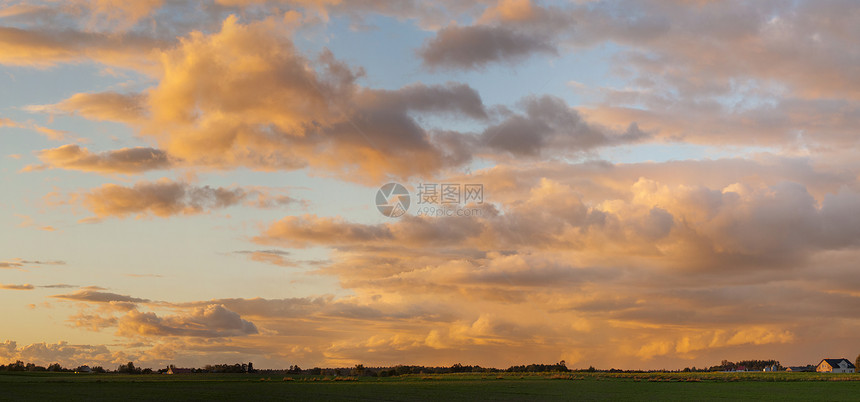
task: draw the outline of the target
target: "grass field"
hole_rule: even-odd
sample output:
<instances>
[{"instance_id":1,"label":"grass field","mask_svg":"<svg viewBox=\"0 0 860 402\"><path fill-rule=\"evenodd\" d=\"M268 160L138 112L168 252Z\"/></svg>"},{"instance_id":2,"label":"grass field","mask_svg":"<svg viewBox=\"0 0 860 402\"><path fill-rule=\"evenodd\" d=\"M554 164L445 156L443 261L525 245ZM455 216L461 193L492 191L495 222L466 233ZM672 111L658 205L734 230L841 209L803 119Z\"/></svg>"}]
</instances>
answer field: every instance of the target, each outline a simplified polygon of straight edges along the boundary
<instances>
[{"instance_id":1,"label":"grass field","mask_svg":"<svg viewBox=\"0 0 860 402\"><path fill-rule=\"evenodd\" d=\"M344 378L297 376L275 378L252 374L125 375L110 374L32 373L0 373L0 400L118 400L127 401L150 400L388 400L443 400L448 401L471 400L740 400L748 399L785 400L857 400L860 396L860 374L778 373L659 373L637 374L618 373L530 374L485 374L412 375L386 378Z\"/></svg>"}]
</instances>

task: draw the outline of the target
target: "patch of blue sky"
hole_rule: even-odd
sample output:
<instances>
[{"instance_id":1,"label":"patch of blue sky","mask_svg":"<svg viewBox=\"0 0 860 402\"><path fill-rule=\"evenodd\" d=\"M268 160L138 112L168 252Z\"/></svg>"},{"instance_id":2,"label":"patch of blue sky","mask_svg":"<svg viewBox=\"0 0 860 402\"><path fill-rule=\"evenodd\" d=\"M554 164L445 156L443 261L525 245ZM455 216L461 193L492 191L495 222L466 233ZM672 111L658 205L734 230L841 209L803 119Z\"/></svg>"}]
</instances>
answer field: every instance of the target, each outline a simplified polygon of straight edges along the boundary
<instances>
[{"instance_id":1,"label":"patch of blue sky","mask_svg":"<svg viewBox=\"0 0 860 402\"><path fill-rule=\"evenodd\" d=\"M749 146L716 146L674 142L675 143L651 143L628 145L602 149L597 152L596 158L616 163L666 162L671 161L736 158L751 157L759 153L772 152L772 148Z\"/></svg>"}]
</instances>

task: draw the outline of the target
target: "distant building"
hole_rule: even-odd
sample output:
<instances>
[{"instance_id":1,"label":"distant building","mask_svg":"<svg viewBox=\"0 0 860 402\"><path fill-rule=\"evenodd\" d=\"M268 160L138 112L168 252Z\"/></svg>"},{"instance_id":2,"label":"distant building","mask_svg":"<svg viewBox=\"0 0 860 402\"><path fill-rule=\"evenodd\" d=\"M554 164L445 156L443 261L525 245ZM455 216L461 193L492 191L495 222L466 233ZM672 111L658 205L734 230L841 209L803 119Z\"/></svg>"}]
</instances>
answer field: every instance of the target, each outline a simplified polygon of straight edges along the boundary
<instances>
[{"instance_id":1,"label":"distant building","mask_svg":"<svg viewBox=\"0 0 860 402\"><path fill-rule=\"evenodd\" d=\"M79 366L79 367L75 369L75 373L91 373L92 371L92 370L89 366L85 365L81 366Z\"/></svg>"},{"instance_id":2,"label":"distant building","mask_svg":"<svg viewBox=\"0 0 860 402\"><path fill-rule=\"evenodd\" d=\"M767 372L772 372L779 371L779 367L776 365L770 365L772 366L768 366L764 367L762 371Z\"/></svg>"},{"instance_id":3,"label":"distant building","mask_svg":"<svg viewBox=\"0 0 860 402\"><path fill-rule=\"evenodd\" d=\"M816 370L818 372L845 373L855 373L855 365L845 358L839 359L824 359L817 365Z\"/></svg>"},{"instance_id":4,"label":"distant building","mask_svg":"<svg viewBox=\"0 0 860 402\"><path fill-rule=\"evenodd\" d=\"M813 367L807 366L791 366L786 369L787 372L810 372L815 371Z\"/></svg>"},{"instance_id":5,"label":"distant building","mask_svg":"<svg viewBox=\"0 0 860 402\"><path fill-rule=\"evenodd\" d=\"M170 366L172 367L169 367L166 373L167 374L188 374L193 373L193 369L189 368L177 368Z\"/></svg>"}]
</instances>

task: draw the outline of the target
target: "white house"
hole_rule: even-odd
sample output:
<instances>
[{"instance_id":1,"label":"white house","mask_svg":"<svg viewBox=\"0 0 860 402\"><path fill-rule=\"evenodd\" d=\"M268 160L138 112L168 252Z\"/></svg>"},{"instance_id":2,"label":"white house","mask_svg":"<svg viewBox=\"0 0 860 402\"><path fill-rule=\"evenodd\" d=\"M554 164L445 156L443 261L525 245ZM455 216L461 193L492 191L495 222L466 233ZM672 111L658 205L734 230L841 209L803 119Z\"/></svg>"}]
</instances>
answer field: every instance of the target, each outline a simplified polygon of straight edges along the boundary
<instances>
[{"instance_id":1,"label":"white house","mask_svg":"<svg viewBox=\"0 0 860 402\"><path fill-rule=\"evenodd\" d=\"M855 365L845 358L839 359L824 359L817 365L816 370L818 372L845 373L855 373Z\"/></svg>"}]
</instances>

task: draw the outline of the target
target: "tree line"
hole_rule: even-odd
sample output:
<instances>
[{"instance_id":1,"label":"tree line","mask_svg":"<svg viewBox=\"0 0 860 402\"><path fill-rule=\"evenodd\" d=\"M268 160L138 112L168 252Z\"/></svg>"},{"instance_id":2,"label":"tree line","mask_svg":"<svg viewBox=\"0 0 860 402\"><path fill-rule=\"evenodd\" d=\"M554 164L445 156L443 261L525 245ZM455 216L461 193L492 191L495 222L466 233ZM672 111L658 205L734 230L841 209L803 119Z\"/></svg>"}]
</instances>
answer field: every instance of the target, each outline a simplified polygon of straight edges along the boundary
<instances>
[{"instance_id":1,"label":"tree line","mask_svg":"<svg viewBox=\"0 0 860 402\"><path fill-rule=\"evenodd\" d=\"M212 364L190 369L190 373L257 373L273 375L317 375L340 376L363 376L384 377L417 374L482 373L557 372L657 372L680 371L686 372L727 371L737 370L742 367L752 371L760 371L767 367L775 366L779 369L783 369L779 361L773 360L746 360L735 362L724 360L719 364L706 368L689 367L682 370L622 370L618 369L600 370L591 366L586 369L571 369L567 367L566 362L564 360L553 364L541 364L515 365L502 369L457 363L450 366L438 366L402 365L382 367L366 367L361 364L345 368L319 368L303 369L294 364L285 369L255 369L252 363ZM0 365L0 371L57 372L83 372L133 374L160 374L176 368L173 364L159 370L138 367L132 362L120 365L114 370L106 369L101 366L90 367L85 365L66 369L56 362L46 367L19 361L5 365Z\"/></svg>"},{"instance_id":2,"label":"tree line","mask_svg":"<svg viewBox=\"0 0 860 402\"><path fill-rule=\"evenodd\" d=\"M87 371L98 373L105 373L109 371L100 366L90 367L85 365L74 368L67 368L63 367L58 363L53 363L46 367L34 364L35 363L25 363L19 360L15 362L5 365L0 365L0 371L31 372L64 372Z\"/></svg>"}]
</instances>

